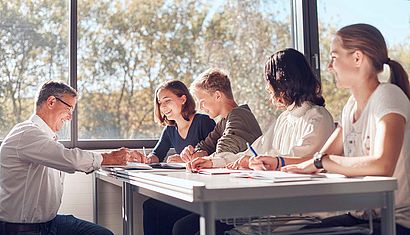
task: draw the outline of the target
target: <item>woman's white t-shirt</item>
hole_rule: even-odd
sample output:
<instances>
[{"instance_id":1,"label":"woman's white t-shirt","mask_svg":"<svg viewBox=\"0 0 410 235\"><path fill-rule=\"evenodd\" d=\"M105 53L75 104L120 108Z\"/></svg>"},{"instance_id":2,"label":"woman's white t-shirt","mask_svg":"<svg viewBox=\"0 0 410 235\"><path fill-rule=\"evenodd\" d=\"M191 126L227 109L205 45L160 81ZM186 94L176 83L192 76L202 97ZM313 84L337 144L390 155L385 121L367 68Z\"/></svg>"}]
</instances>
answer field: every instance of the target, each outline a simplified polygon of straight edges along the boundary
<instances>
[{"instance_id":1,"label":"woman's white t-shirt","mask_svg":"<svg viewBox=\"0 0 410 235\"><path fill-rule=\"evenodd\" d=\"M396 222L401 225L410 228L410 136L410 101L401 89L396 85L388 83L389 84L380 84L372 94L369 99L359 119L353 123L353 117L357 104L352 95L343 109L342 118L344 155L347 157L370 156L374 155L375 139L378 123L386 114L395 113L404 117L406 121L404 140L398 161L393 175L398 181L398 188L395 193L395 206Z\"/></svg>"}]
</instances>

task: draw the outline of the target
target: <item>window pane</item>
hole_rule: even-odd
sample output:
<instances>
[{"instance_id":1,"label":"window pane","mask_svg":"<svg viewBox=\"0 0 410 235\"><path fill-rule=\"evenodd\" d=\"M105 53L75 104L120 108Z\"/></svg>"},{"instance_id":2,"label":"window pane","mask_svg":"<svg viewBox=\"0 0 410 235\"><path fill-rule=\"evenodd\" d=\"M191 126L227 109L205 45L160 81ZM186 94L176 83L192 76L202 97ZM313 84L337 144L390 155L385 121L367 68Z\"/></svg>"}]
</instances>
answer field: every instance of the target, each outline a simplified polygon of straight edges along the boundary
<instances>
[{"instance_id":1,"label":"window pane","mask_svg":"<svg viewBox=\"0 0 410 235\"><path fill-rule=\"evenodd\" d=\"M264 63L268 56L277 50L292 46L291 27L291 5L289 0L275 1L210 1L154 1L150 0L140 1L105 0L97 1L80 0L79 4L78 87L81 94L79 105L79 138L84 139L100 138L115 139L137 139L158 138L161 128L153 120L153 99L155 88L164 80L177 79L189 85L196 75L209 67L218 67L226 70L230 73L234 94L239 103L248 103L256 114L259 121L265 127L275 112L269 107L268 96L265 92L262 74Z\"/></svg>"},{"instance_id":2,"label":"window pane","mask_svg":"<svg viewBox=\"0 0 410 235\"><path fill-rule=\"evenodd\" d=\"M350 95L349 89L339 89L334 85L333 76L327 70L327 64L329 60L330 43L333 35L338 29L349 24L362 23L368 23L378 28L382 33L385 38L388 48L390 58L399 61L404 67L406 71L410 71L410 1L402 0L383 1L365 0L358 1L356 0L318 0L318 17L319 21L321 74L324 94L328 108L336 120L340 120L340 116L343 107ZM386 81L388 77L389 71L388 66L385 66L385 70L380 77L382 81Z\"/></svg>"},{"instance_id":3,"label":"window pane","mask_svg":"<svg viewBox=\"0 0 410 235\"><path fill-rule=\"evenodd\" d=\"M35 94L39 85L45 81L50 80L59 80L68 81L68 7L66 1L45 0L41 1L10 1L0 0L0 139L4 138L13 126L17 123L28 119L33 112ZM63 139L69 138L69 132L67 128L58 136Z\"/></svg>"}]
</instances>

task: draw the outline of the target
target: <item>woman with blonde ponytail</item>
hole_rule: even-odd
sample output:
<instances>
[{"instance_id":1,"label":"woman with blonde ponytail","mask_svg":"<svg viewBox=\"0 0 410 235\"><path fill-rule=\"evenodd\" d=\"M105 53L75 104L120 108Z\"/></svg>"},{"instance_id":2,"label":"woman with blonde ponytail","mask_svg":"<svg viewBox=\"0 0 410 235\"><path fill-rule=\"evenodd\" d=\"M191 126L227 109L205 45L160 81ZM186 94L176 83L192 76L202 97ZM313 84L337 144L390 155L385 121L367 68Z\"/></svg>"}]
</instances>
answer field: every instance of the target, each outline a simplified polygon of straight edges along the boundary
<instances>
[{"instance_id":1,"label":"woman with blonde ponytail","mask_svg":"<svg viewBox=\"0 0 410 235\"><path fill-rule=\"evenodd\" d=\"M331 45L331 60L328 66L329 71L334 75L338 88L347 88L351 91L352 95L343 109L341 125L337 128L319 152L314 155L313 159L297 165L289 165L282 168L284 171L302 173L313 173L324 169L330 172L339 173L348 176L392 176L398 179L398 188L395 193L395 214L397 234L410 234L410 99L410 92L408 75L399 62L389 58L385 41L379 30L369 24L355 24L341 28L336 34ZM356 211L343 215L324 219L321 224L310 226L311 227L351 226L368 226L368 217L366 213ZM388 83L381 83L378 78L378 74L383 71L384 65L388 65L390 69L390 78ZM380 226L379 213L374 211L374 234L380 234Z\"/></svg>"}]
</instances>

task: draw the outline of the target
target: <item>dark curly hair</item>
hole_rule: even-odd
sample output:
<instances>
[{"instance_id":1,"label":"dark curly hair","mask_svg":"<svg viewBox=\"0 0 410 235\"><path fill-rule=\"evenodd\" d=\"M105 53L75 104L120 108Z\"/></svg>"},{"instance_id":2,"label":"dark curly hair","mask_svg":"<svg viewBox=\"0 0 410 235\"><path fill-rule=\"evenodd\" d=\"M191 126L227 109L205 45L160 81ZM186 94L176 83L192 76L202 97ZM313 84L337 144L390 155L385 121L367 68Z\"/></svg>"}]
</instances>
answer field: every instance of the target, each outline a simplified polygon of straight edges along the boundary
<instances>
[{"instance_id":1,"label":"dark curly hair","mask_svg":"<svg viewBox=\"0 0 410 235\"><path fill-rule=\"evenodd\" d=\"M283 99L286 106L288 106L294 103L296 106L300 106L303 102L307 101L320 106L325 106L325 101L321 93L321 83L315 76L304 55L295 49L289 48L277 52L271 56L270 56L265 65L264 77L269 82L273 89L275 97Z\"/></svg>"}]
</instances>

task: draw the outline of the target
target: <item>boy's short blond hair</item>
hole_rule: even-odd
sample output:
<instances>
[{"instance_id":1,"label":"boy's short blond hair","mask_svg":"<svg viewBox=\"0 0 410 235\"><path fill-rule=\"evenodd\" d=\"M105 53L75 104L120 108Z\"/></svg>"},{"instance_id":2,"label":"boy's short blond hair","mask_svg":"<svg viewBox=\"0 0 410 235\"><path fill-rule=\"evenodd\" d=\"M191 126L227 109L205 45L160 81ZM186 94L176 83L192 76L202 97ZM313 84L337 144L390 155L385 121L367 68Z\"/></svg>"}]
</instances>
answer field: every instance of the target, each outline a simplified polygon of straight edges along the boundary
<instances>
[{"instance_id":1,"label":"boy's short blond hair","mask_svg":"<svg viewBox=\"0 0 410 235\"><path fill-rule=\"evenodd\" d=\"M211 94L212 94L217 91L219 91L223 93L227 98L232 99L233 99L233 95L231 87L230 80L228 76L225 72L220 69L214 68L210 68L200 74L192 83L190 87L192 91L198 88L199 88L204 90Z\"/></svg>"}]
</instances>

